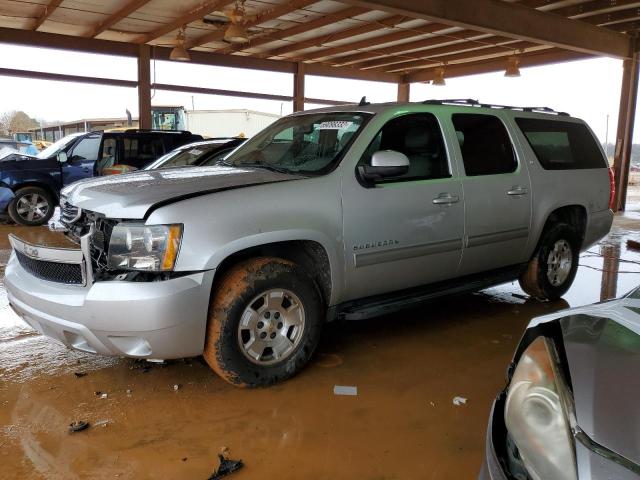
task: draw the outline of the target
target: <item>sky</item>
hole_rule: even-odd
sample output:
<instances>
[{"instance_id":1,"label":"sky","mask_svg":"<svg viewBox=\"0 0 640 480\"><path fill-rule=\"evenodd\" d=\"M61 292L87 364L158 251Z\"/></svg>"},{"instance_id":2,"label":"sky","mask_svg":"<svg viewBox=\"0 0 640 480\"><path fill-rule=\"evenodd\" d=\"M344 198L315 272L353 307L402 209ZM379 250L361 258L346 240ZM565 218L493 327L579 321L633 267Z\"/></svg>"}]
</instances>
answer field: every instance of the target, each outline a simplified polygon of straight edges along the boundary
<instances>
[{"instance_id":1,"label":"sky","mask_svg":"<svg viewBox=\"0 0 640 480\"><path fill-rule=\"evenodd\" d=\"M615 136L623 64L618 60L603 58L540 67L522 68L520 78L505 78L503 72L447 79L445 87L422 84L411 84L411 101L451 98L473 98L485 103L524 106L546 106L585 119L603 143L607 137L607 115L609 143ZM87 118L124 117L127 108L137 117L137 94L135 88L114 87L65 82L57 82L0 76L0 111L22 110L32 117L49 121L56 120L69 121ZM224 89L291 95L294 77L290 74L162 61L152 61L152 82ZM1 44L0 51L3 68L10 68L130 80L136 80L136 59ZM370 102L396 101L396 84L307 76L305 89L306 97L357 102L364 94ZM182 105L189 109L222 109L243 108L280 114L292 113L292 102L285 102L161 91L154 91L152 99L153 105ZM640 143L640 131L635 132L634 139Z\"/></svg>"}]
</instances>

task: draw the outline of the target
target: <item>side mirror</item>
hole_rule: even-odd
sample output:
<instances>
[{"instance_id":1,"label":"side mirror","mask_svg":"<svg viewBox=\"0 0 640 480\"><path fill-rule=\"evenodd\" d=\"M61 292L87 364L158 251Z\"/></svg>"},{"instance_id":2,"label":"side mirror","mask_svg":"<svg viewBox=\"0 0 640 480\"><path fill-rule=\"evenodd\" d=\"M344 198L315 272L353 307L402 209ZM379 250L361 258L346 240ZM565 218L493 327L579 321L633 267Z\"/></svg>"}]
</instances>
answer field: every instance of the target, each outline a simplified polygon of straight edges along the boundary
<instances>
[{"instance_id":1,"label":"side mirror","mask_svg":"<svg viewBox=\"0 0 640 480\"><path fill-rule=\"evenodd\" d=\"M68 157L66 153L65 152L61 152L57 154L57 161L61 163L65 163L68 161Z\"/></svg>"},{"instance_id":2,"label":"side mirror","mask_svg":"<svg viewBox=\"0 0 640 480\"><path fill-rule=\"evenodd\" d=\"M382 150L374 153L371 159L371 165L362 165L358 167L359 173L363 180L370 182L375 182L387 178L400 176L406 174L409 170L410 162L407 156L400 152L389 150Z\"/></svg>"}]
</instances>

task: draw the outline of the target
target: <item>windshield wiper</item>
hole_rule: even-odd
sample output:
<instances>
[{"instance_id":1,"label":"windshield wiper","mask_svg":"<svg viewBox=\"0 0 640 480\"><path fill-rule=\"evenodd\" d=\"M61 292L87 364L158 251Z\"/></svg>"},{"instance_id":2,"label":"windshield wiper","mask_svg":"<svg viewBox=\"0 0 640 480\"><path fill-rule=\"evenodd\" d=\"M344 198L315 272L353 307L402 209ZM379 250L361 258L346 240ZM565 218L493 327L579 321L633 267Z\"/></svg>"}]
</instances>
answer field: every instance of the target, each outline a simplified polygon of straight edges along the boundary
<instances>
[{"instance_id":1,"label":"windshield wiper","mask_svg":"<svg viewBox=\"0 0 640 480\"><path fill-rule=\"evenodd\" d=\"M279 173L290 174L295 173L290 170L272 165L258 162L254 163L241 163L237 164L229 163L223 161L222 164L226 166L241 168L245 167L252 168L256 168L263 169Z\"/></svg>"}]
</instances>

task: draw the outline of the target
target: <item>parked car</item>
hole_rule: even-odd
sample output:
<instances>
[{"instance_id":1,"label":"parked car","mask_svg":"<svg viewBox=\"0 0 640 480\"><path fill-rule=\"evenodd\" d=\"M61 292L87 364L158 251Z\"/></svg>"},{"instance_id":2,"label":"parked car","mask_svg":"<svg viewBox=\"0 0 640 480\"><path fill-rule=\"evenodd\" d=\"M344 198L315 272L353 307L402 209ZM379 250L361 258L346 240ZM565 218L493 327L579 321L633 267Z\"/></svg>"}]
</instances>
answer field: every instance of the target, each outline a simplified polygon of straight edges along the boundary
<instances>
[{"instance_id":1,"label":"parked car","mask_svg":"<svg viewBox=\"0 0 640 480\"><path fill-rule=\"evenodd\" d=\"M246 141L246 138L228 138L216 138L184 145L166 154L144 168L147 170L151 170L163 168L186 167L195 166L207 166L214 165L240 145Z\"/></svg>"},{"instance_id":2,"label":"parked car","mask_svg":"<svg viewBox=\"0 0 640 480\"><path fill-rule=\"evenodd\" d=\"M622 298L585 307L570 309L533 319L527 329L508 369L507 387L498 395L491 412L486 441L485 461L480 474L480 480L538 479L579 480L637 479L640 474L640 446L637 427L640 416L637 398L640 387L640 378L637 374L640 363L640 288Z\"/></svg>"},{"instance_id":3,"label":"parked car","mask_svg":"<svg viewBox=\"0 0 640 480\"><path fill-rule=\"evenodd\" d=\"M584 121L564 115L521 109L440 102L345 106L299 113L277 120L215 166L146 171L79 182L63 190L60 208L70 237L81 243L77 252L31 245L12 235L13 254L6 268L5 283L12 307L33 327L75 349L104 354L163 359L203 355L211 367L226 380L237 385L268 385L291 377L310 360L325 322L334 319L362 319L417 305L437 296L468 289L479 289L518 278L526 291L540 298L555 299L566 293L574 278L580 252L608 233L612 222L609 172L602 148Z\"/></svg>"},{"instance_id":4,"label":"parked car","mask_svg":"<svg viewBox=\"0 0 640 480\"><path fill-rule=\"evenodd\" d=\"M167 152L181 145L203 139L198 135L194 135L188 132L174 132L139 130L131 129L119 132L96 132L71 134L56 142L35 156L15 153L4 156L0 162L0 213L8 214L15 223L26 225L41 225L46 223L53 214L61 188L78 180L102 174L103 169L119 164L125 164L137 169L142 168Z\"/></svg>"}]
</instances>

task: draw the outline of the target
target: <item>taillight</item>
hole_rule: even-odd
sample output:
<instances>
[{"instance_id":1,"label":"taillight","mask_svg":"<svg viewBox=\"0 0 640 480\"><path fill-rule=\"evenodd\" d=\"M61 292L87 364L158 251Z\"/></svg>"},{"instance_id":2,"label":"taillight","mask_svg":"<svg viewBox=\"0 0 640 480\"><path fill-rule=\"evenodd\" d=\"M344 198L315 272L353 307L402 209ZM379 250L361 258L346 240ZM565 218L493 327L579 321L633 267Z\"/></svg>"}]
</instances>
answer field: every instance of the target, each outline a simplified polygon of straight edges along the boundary
<instances>
[{"instance_id":1,"label":"taillight","mask_svg":"<svg viewBox=\"0 0 640 480\"><path fill-rule=\"evenodd\" d=\"M615 184L615 175L613 167L608 169L609 174L610 184L610 190L609 207L610 209L615 211L616 210L615 205L616 189Z\"/></svg>"}]
</instances>

